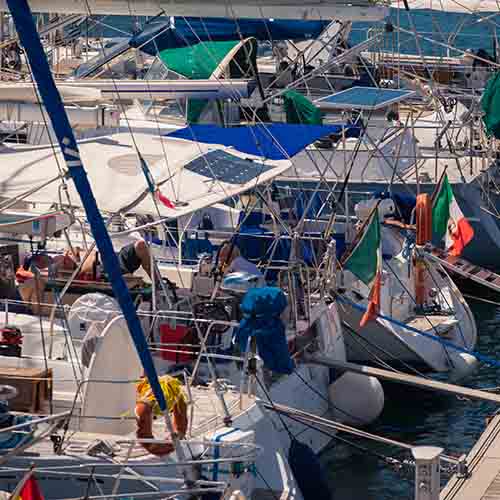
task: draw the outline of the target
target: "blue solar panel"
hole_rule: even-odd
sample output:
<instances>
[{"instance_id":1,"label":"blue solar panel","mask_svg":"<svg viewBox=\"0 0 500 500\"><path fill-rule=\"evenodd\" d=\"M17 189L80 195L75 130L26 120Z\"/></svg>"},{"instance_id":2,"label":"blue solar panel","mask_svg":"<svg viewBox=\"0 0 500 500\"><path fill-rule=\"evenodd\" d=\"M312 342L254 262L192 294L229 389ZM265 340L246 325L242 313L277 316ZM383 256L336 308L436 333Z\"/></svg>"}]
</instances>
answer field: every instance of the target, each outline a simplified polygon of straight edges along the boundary
<instances>
[{"instance_id":1,"label":"blue solar panel","mask_svg":"<svg viewBox=\"0 0 500 500\"><path fill-rule=\"evenodd\" d=\"M403 100L415 94L414 91L405 90L383 89L368 87L354 87L320 99L315 102L321 107L336 109L358 109L375 110Z\"/></svg>"},{"instance_id":2,"label":"blue solar panel","mask_svg":"<svg viewBox=\"0 0 500 500\"><path fill-rule=\"evenodd\" d=\"M209 152L187 164L185 168L190 171L206 177L226 183L235 184L244 184L273 168L260 163L247 159L241 158L221 150L208 151Z\"/></svg>"}]
</instances>

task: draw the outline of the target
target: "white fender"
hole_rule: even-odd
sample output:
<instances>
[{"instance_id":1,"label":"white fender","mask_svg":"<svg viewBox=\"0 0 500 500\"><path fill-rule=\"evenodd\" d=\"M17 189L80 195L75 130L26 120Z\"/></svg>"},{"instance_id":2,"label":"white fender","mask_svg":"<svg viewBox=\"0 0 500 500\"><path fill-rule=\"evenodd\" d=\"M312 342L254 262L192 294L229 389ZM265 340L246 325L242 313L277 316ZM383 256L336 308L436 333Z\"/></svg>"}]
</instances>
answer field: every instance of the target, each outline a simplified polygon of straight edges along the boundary
<instances>
[{"instance_id":1,"label":"white fender","mask_svg":"<svg viewBox=\"0 0 500 500\"><path fill-rule=\"evenodd\" d=\"M246 500L246 496L239 490L237 490L233 492L229 498L229 500Z\"/></svg>"},{"instance_id":2,"label":"white fender","mask_svg":"<svg viewBox=\"0 0 500 500\"><path fill-rule=\"evenodd\" d=\"M359 426L368 424L374 421L381 413L383 409L385 400L382 386L377 378L350 372L346 372L331 384L328 389L329 399L333 407L332 410L334 418L347 424Z\"/></svg>"},{"instance_id":3,"label":"white fender","mask_svg":"<svg viewBox=\"0 0 500 500\"><path fill-rule=\"evenodd\" d=\"M477 358L470 354L456 351L449 352L449 354L453 365L450 371L450 381L456 381L461 380L469 376L474 373L477 369L479 364Z\"/></svg>"},{"instance_id":4,"label":"white fender","mask_svg":"<svg viewBox=\"0 0 500 500\"><path fill-rule=\"evenodd\" d=\"M88 383L83 385L83 397L81 411L83 418L80 424L80 430L84 432L125 435L135 430L136 423L133 417L136 400L136 386L134 381L140 379L143 369L125 320L122 316L117 316L110 321L101 335L100 340L94 353L87 374ZM127 417L129 418L105 419L110 416L115 417Z\"/></svg>"}]
</instances>

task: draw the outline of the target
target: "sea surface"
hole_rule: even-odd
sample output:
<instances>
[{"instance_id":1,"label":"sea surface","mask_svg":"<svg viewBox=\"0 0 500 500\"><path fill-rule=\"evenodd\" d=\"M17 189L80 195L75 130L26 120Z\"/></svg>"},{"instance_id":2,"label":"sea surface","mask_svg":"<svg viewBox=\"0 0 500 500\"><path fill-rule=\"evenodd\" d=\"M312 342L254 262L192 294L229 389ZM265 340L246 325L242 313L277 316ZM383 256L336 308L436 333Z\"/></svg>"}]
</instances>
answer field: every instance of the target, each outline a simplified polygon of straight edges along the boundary
<instances>
[{"instance_id":1,"label":"sea surface","mask_svg":"<svg viewBox=\"0 0 500 500\"><path fill-rule=\"evenodd\" d=\"M391 385L386 387L386 403L382 416L369 430L374 433L411 444L441 446L448 455L459 455L468 452L485 428L485 418L494 412L494 405ZM400 468L388 465L383 457L402 459L410 458L408 453L396 448L370 442L342 434L349 444L337 441L321 458L328 472L335 500L409 500L414 498L414 469L407 467ZM443 44L449 44L461 50L471 49L475 51L481 48L493 54L495 43L495 32L500 24L500 14L482 21L479 16L427 11L412 12L410 21L404 11L392 11L391 24L412 30L412 24L421 35ZM477 351L500 361L500 307L469 299L478 323L479 336ZM457 55L457 52L423 39L418 50L413 36L404 35L395 30L385 35L385 49L417 54L419 49L428 55ZM107 16L98 27L99 34L107 37L131 34L134 23L144 24L145 18ZM478 372L465 383L475 388L491 388L500 386L500 368L482 365ZM353 27L351 45L365 40L369 29L375 26L357 22ZM445 470L442 475L443 482L450 475ZM374 27L383 28L383 23Z\"/></svg>"}]
</instances>

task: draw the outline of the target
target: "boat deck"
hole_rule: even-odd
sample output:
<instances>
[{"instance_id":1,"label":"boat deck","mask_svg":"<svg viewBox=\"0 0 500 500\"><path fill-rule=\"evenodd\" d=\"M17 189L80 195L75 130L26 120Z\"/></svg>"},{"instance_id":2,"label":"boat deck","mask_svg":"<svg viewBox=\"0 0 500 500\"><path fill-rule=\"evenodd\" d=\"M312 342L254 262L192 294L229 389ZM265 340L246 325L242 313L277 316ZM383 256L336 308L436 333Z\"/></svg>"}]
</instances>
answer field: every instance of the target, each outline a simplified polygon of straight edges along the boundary
<instances>
[{"instance_id":1,"label":"boat deck","mask_svg":"<svg viewBox=\"0 0 500 500\"><path fill-rule=\"evenodd\" d=\"M441 493L440 500L500 500L500 415L496 415L491 421L468 455L466 460L469 472L469 476L465 478L453 475Z\"/></svg>"},{"instance_id":2,"label":"boat deck","mask_svg":"<svg viewBox=\"0 0 500 500\"><path fill-rule=\"evenodd\" d=\"M440 315L430 314L432 315L418 316L405 323L410 327L428 333L434 333L440 336L446 336L452 328L458 324L458 320L454 316L444 315Z\"/></svg>"},{"instance_id":3,"label":"boat deck","mask_svg":"<svg viewBox=\"0 0 500 500\"><path fill-rule=\"evenodd\" d=\"M224 414L220 402L215 393L215 390L211 387L196 386L191 388L191 394L193 401L193 413L192 436L200 436L211 430L224 426ZM242 405L240 408L240 392L229 390L224 393L224 399L230 414L233 417L249 406L255 399L244 394L241 401Z\"/></svg>"},{"instance_id":4,"label":"boat deck","mask_svg":"<svg viewBox=\"0 0 500 500\"><path fill-rule=\"evenodd\" d=\"M213 387L209 386L195 386L190 389L193 402L188 409L189 420L191 421L191 408L193 409L191 430L187 438L201 439L206 437L219 428L224 427L224 412ZM127 451L127 447L117 443L135 440L135 431L121 436L109 434L101 434L93 432L84 432L70 429L64 449L65 453L83 458L87 457L87 448L91 444L101 440L111 443L117 458L125 458ZM254 397L244 395L240 404L240 393L229 388L224 394L224 399L230 414L233 418L246 409L255 401ZM33 445L28 451L49 456L53 453L53 443L47 439ZM154 434L158 437L165 435L165 422L160 418L154 421ZM148 456L147 452L137 443L133 447L130 458L137 459ZM129 415L121 415L122 420L135 419L132 408Z\"/></svg>"}]
</instances>

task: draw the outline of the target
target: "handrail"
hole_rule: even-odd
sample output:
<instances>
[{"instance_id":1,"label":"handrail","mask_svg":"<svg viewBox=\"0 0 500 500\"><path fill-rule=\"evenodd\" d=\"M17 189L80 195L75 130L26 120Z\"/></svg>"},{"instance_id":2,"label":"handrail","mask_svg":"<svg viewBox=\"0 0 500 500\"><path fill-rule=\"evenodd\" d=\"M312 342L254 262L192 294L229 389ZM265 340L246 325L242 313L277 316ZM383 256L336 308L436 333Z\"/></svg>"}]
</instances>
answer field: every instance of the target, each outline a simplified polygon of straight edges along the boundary
<instances>
[{"instance_id":1,"label":"handrail","mask_svg":"<svg viewBox=\"0 0 500 500\"><path fill-rule=\"evenodd\" d=\"M38 425L42 423L58 420L68 417L71 413L71 411L67 411L58 414L40 418L39 419L31 420L18 424L8 427L0 429L0 434L3 433L14 431L21 429L25 427L29 427Z\"/></svg>"}]
</instances>

